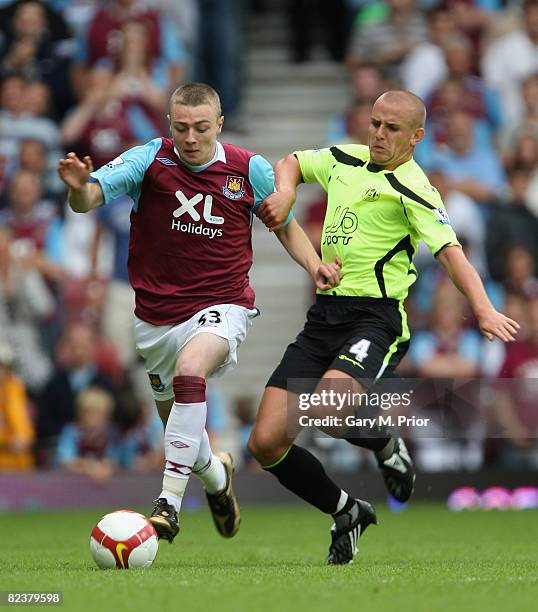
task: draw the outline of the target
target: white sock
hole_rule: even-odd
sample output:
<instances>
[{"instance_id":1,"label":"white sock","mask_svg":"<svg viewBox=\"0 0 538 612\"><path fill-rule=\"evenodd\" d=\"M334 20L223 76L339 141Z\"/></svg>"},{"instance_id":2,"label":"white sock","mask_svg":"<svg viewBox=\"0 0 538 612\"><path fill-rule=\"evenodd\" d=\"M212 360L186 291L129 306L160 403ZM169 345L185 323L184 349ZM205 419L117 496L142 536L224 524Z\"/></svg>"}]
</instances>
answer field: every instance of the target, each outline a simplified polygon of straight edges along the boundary
<instances>
[{"instance_id":1,"label":"white sock","mask_svg":"<svg viewBox=\"0 0 538 612\"><path fill-rule=\"evenodd\" d=\"M207 405L205 401L200 401L189 403L181 403L177 401L183 397L201 399L206 396L197 388L193 394L192 389L183 390L184 380L193 380L186 377L175 377L174 382L174 390L176 398L171 410L165 429L165 456L166 460L163 481L163 489L161 495L178 510L190 475L199 453L200 445L205 429L207 410ZM198 379L203 381L203 388L205 392L205 381ZM199 383L195 382L199 388Z\"/></svg>"},{"instance_id":2,"label":"white sock","mask_svg":"<svg viewBox=\"0 0 538 612\"><path fill-rule=\"evenodd\" d=\"M188 481L186 478L173 477L165 474L163 477L163 489L158 498L165 498L169 504L175 507L176 512L180 511L182 501Z\"/></svg>"},{"instance_id":3,"label":"white sock","mask_svg":"<svg viewBox=\"0 0 538 612\"><path fill-rule=\"evenodd\" d=\"M204 428L203 436L200 445L198 457L193 468L193 473L201 479L207 492L211 494L223 490L226 485L226 472L224 466L218 457L214 455L211 449L207 432Z\"/></svg>"}]
</instances>

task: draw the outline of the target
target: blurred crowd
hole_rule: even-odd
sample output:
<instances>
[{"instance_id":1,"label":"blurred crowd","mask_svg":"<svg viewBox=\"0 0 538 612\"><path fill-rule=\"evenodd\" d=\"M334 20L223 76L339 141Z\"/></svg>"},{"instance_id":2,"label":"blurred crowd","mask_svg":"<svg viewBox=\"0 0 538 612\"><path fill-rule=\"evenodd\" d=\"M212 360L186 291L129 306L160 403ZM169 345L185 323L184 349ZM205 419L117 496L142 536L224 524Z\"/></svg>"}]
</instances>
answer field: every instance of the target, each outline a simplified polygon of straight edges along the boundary
<instances>
[{"instance_id":1,"label":"blurred crowd","mask_svg":"<svg viewBox=\"0 0 538 612\"><path fill-rule=\"evenodd\" d=\"M133 299L126 270L130 201L127 197L88 215L75 215L66 206L64 188L55 171L58 159L70 150L92 157L95 167L111 161L126 148L167 133L166 104L171 90L186 80L206 81L221 94L226 130L240 129L245 20L250 10L271 10L271 3L260 0L102 0L0 0L0 470L59 466L105 482L116 469L161 470L162 429L151 399L147 378L134 351L131 330ZM420 274L407 303L414 340L400 372L406 376L538 379L538 0L509 1L495 0L290 0L281 3L288 16L290 62L307 63L313 46L323 42L332 61L345 63L349 72L349 110L329 119L327 142L366 142L372 100L388 88L407 88L424 98L428 111L427 138L417 147L416 158L442 195L454 227L470 259L481 274L494 305L522 324L517 342L508 346L483 341L464 301L426 250L416 256ZM505 439L490 446L462 439L453 468L495 464L538 467L535 414L538 398L529 391L523 399L502 393ZM420 467L436 470L435 455L449 457L451 441L436 441L433 449L416 439ZM237 398L234 416L241 438L247 437L254 406L250 398ZM322 198L310 206L305 224L314 243L318 246L325 205ZM354 447L334 453L336 466L352 468L361 459ZM209 417L217 430L224 411L217 407ZM461 446L469 445L468 459Z\"/></svg>"}]
</instances>

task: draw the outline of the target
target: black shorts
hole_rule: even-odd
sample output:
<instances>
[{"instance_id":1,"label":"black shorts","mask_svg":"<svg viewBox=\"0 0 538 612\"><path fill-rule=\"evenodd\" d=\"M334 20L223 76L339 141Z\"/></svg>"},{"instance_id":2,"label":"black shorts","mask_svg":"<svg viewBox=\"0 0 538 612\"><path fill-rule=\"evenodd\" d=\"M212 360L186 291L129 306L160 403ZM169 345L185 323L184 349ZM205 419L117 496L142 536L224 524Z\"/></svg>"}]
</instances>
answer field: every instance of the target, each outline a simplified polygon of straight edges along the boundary
<instances>
[{"instance_id":1,"label":"black shorts","mask_svg":"<svg viewBox=\"0 0 538 612\"><path fill-rule=\"evenodd\" d=\"M309 309L305 326L293 343L288 346L281 361L269 379L267 386L274 386L296 392L311 392L327 370L336 369L347 373L368 388L379 376L390 376L409 347L409 332L397 300L376 298L318 295L316 303Z\"/></svg>"}]
</instances>

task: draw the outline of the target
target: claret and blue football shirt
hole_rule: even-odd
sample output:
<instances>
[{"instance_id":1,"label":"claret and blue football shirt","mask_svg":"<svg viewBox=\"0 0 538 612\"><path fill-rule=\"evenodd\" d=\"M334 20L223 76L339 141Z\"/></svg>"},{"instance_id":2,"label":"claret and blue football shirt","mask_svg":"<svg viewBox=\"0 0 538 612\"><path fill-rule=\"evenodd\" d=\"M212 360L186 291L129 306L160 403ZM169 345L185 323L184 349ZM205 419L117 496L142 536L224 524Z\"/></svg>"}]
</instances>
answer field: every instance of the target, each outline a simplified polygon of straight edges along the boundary
<instances>
[{"instance_id":1,"label":"claret and blue football shirt","mask_svg":"<svg viewBox=\"0 0 538 612\"><path fill-rule=\"evenodd\" d=\"M180 158L171 138L157 138L142 146L134 147L93 173L90 179L99 181L106 204L125 193L133 199L128 265L130 281L135 291L137 317L153 325L165 325L183 322L202 309L220 303L229 303L251 308L254 304L254 293L249 283L248 273L252 263L251 226L253 212L274 189L274 175L271 165L261 156L232 145L217 143L215 156L208 164L198 167L187 166Z\"/></svg>"}]
</instances>

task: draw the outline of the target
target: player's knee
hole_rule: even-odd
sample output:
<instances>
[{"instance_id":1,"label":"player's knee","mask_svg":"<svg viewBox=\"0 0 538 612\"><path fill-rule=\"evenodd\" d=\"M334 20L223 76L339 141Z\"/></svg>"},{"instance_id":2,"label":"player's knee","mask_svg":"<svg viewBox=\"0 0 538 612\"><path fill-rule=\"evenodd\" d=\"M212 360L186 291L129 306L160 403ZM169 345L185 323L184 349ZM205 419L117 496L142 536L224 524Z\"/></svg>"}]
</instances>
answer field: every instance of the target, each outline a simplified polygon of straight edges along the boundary
<instances>
[{"instance_id":1,"label":"player's knee","mask_svg":"<svg viewBox=\"0 0 538 612\"><path fill-rule=\"evenodd\" d=\"M254 429L251 433L247 445L249 451L262 467L265 466L270 465L280 458L279 454L281 445L277 439L269 433Z\"/></svg>"},{"instance_id":2,"label":"player's knee","mask_svg":"<svg viewBox=\"0 0 538 612\"><path fill-rule=\"evenodd\" d=\"M177 361L175 371L175 377L206 377L206 368L201 359L197 359L191 356L188 360L181 357Z\"/></svg>"},{"instance_id":3,"label":"player's knee","mask_svg":"<svg viewBox=\"0 0 538 612\"><path fill-rule=\"evenodd\" d=\"M173 382L174 398L176 403L184 404L201 403L206 402L206 382L204 377L196 376L179 375L174 377Z\"/></svg>"}]
</instances>

